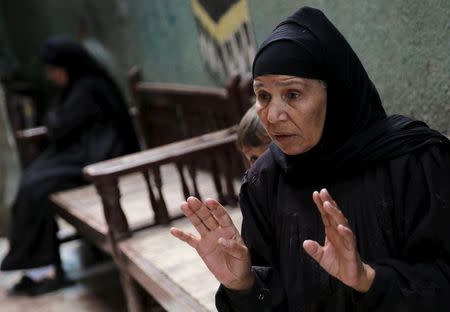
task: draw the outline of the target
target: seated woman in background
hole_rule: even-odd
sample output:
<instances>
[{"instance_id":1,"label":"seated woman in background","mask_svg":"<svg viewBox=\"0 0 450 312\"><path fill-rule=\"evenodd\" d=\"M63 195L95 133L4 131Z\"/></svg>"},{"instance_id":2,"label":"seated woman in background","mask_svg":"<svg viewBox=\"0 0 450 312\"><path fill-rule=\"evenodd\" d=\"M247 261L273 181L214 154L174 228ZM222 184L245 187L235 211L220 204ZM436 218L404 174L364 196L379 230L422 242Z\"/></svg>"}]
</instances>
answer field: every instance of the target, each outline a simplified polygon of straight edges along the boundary
<instances>
[{"instance_id":1,"label":"seated woman in background","mask_svg":"<svg viewBox=\"0 0 450 312\"><path fill-rule=\"evenodd\" d=\"M9 251L1 263L1 270L27 270L20 281L10 290L10 294L39 295L59 288L63 283L57 236L57 225L53 216L51 204L48 198L49 194L83 184L82 168L87 165L138 150L138 142L122 95L115 83L106 72L81 45L63 38L50 38L43 47L41 58L47 67L48 78L63 89L57 104L47 113L44 123L47 128L50 145L23 173L20 183L18 193L12 207L12 212L9 239Z\"/></svg>"},{"instance_id":2,"label":"seated woman in background","mask_svg":"<svg viewBox=\"0 0 450 312\"><path fill-rule=\"evenodd\" d=\"M244 156L246 161L247 168L251 166L256 161L258 157L266 151L271 141L271 140L260 120L258 116L256 107L254 104L246 113L242 118L238 126L237 133L237 146Z\"/></svg>"}]
</instances>

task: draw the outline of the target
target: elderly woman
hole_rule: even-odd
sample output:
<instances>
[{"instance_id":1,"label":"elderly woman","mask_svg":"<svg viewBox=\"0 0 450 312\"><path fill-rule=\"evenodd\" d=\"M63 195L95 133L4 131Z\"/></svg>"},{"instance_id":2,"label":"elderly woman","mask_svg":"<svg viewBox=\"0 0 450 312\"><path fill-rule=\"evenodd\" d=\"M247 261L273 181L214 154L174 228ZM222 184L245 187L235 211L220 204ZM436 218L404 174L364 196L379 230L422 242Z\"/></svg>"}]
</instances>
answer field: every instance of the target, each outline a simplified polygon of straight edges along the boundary
<instances>
[{"instance_id":1,"label":"elderly woman","mask_svg":"<svg viewBox=\"0 0 450 312\"><path fill-rule=\"evenodd\" d=\"M127 111L126 104L117 86L107 73L81 45L64 38L55 37L48 40L42 49L42 60L46 65L49 79L62 88L62 93L55 106L47 114L45 120L50 143L48 148L24 170L19 186L19 190L13 205L9 239L10 249L1 264L1 270L25 270L23 278L9 290L11 294L37 295L54 290L65 283L55 272L60 261L58 252L57 227L53 217L52 208L48 194L83 184L82 168L89 164L138 150L137 140Z\"/></svg>"},{"instance_id":2,"label":"elderly woman","mask_svg":"<svg viewBox=\"0 0 450 312\"><path fill-rule=\"evenodd\" d=\"M423 123L401 116L386 116L378 93L357 57L341 34L319 10L305 7L299 10L279 25L260 47L253 64L254 89L260 118L274 142L249 170L244 178L240 198L243 220L241 236L222 206L212 198L202 202L192 197L180 206L199 233L199 238L175 228L171 233L194 247L210 270L222 284L216 296L216 306L222 311L450 311L450 249L450 144L446 138Z\"/></svg>"}]
</instances>

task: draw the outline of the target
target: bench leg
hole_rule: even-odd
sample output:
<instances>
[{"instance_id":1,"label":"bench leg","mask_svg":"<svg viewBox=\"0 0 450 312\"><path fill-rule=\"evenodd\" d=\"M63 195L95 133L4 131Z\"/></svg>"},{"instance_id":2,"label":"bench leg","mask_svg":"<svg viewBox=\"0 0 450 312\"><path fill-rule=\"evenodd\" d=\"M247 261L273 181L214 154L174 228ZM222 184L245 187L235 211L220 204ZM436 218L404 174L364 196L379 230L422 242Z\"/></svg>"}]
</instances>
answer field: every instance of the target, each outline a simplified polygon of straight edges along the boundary
<instances>
[{"instance_id":1,"label":"bench leg","mask_svg":"<svg viewBox=\"0 0 450 312\"><path fill-rule=\"evenodd\" d=\"M127 306L127 312L142 312L146 311L145 306L146 299L143 291L137 283L128 273L120 272L121 282L125 297Z\"/></svg>"}]
</instances>

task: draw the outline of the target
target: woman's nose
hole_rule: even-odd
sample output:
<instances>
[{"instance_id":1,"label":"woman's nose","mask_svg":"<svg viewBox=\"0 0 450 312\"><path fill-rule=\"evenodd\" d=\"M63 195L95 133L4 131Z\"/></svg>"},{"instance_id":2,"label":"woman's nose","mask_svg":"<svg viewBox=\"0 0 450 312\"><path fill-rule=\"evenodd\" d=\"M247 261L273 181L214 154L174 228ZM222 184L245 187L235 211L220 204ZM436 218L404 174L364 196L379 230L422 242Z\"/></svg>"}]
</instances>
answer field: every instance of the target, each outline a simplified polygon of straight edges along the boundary
<instances>
[{"instance_id":1,"label":"woman's nose","mask_svg":"<svg viewBox=\"0 0 450 312\"><path fill-rule=\"evenodd\" d=\"M268 108L268 114L267 118L270 123L275 123L277 122L286 120L287 118L285 110L283 101L282 99L277 97L273 99Z\"/></svg>"}]
</instances>

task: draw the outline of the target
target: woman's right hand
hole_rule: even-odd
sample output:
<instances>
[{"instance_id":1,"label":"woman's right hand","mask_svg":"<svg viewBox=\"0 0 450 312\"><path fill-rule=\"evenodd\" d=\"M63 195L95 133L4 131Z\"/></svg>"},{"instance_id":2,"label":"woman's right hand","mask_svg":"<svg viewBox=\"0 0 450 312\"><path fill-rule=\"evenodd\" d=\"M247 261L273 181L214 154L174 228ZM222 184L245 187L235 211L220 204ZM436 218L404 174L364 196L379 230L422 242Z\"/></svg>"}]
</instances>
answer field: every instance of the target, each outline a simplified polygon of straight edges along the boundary
<instances>
[{"instance_id":1,"label":"woman's right hand","mask_svg":"<svg viewBox=\"0 0 450 312\"><path fill-rule=\"evenodd\" d=\"M171 234L195 248L197 252L204 262L220 283L229 289L242 290L251 288L254 282L254 276L251 270L251 262L249 252L229 215L223 206L217 201L212 199L208 199L203 203L198 199L194 197L189 197L186 202L181 203L182 211L194 226L200 235L199 238L190 233L185 232L179 229L175 228L170 229Z\"/></svg>"}]
</instances>

